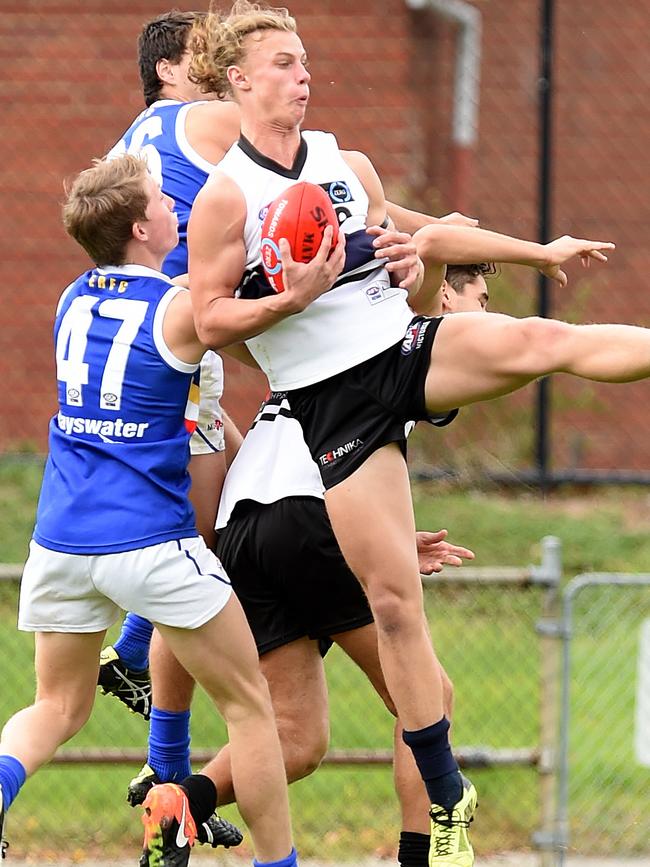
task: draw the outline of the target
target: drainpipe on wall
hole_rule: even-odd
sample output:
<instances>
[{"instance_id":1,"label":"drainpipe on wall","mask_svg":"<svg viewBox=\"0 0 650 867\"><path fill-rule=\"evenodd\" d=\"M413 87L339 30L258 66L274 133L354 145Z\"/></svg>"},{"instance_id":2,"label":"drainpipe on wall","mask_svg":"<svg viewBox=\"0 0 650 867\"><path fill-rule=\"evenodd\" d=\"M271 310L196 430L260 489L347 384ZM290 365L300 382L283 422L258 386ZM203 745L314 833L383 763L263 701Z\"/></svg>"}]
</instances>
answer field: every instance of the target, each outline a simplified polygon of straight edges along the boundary
<instances>
[{"instance_id":1,"label":"drainpipe on wall","mask_svg":"<svg viewBox=\"0 0 650 867\"><path fill-rule=\"evenodd\" d=\"M429 9L458 25L453 102L451 172L452 182L451 189L452 207L463 213L468 213L470 192L472 153L478 138L478 114L480 94L481 38L482 19L478 9L465 0L406 0L408 7L415 10Z\"/></svg>"}]
</instances>

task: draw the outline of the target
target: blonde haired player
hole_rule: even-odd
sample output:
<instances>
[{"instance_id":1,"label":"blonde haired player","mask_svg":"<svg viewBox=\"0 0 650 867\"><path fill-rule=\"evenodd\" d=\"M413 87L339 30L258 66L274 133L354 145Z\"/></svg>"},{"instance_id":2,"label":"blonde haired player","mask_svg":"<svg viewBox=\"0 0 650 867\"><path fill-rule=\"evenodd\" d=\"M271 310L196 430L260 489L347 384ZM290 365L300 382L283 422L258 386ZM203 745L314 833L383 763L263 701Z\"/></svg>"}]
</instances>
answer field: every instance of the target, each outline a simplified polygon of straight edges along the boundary
<instances>
[{"instance_id":1,"label":"blonde haired player","mask_svg":"<svg viewBox=\"0 0 650 867\"><path fill-rule=\"evenodd\" d=\"M411 241L396 233L374 229L375 247L364 249L366 226L381 226L387 211L380 180L366 156L341 152L331 134L301 132L310 93L305 50L287 10L264 10L239 2L227 16L208 15L203 30L203 48L189 70L192 77L217 92L229 92L241 107L241 136L197 197L189 224L190 282L198 330L205 340L224 345L243 339L269 379L273 392L285 392L323 479L327 509L344 556L363 585L376 620L382 670L431 800L432 836L430 858L431 867L467 867L475 859L466 832L477 802L474 787L463 784L449 745L439 665L432 648L422 604L408 476L402 452L405 419L424 420L458 406L508 393L543 375L560 370L605 382L638 379L650 374L650 331L627 326L573 326L555 321L470 313L441 319L413 316L406 299L409 292L417 299L422 267ZM350 259L340 276L328 263L295 264L283 246L284 293L275 296L265 284L260 265L259 213L284 189L302 179L324 185L343 182L349 190L342 227ZM560 278L560 264L572 255L603 261L612 244L565 238L546 248L531 243L523 259Z\"/></svg>"}]
</instances>

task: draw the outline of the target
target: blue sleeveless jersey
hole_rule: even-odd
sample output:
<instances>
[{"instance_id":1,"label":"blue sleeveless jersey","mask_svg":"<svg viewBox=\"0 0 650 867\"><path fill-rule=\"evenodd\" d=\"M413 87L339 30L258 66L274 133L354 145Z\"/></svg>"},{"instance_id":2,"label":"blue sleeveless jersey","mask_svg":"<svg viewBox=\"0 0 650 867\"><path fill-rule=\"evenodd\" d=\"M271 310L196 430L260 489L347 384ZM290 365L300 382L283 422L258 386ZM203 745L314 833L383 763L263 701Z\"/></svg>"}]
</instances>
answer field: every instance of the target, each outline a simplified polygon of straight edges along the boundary
<instances>
[{"instance_id":1,"label":"blue sleeveless jersey","mask_svg":"<svg viewBox=\"0 0 650 867\"><path fill-rule=\"evenodd\" d=\"M150 172L161 185L163 191L174 199L178 220L179 244L166 258L162 268L165 274L174 277L187 272L187 226L192 205L197 194L204 184L213 165L201 157L189 144L185 135L185 121L187 113L196 103L186 103L170 100L161 100L156 102L137 117L121 139L108 154L109 158L125 152L142 155L147 161Z\"/></svg>"},{"instance_id":2,"label":"blue sleeveless jersey","mask_svg":"<svg viewBox=\"0 0 650 867\"><path fill-rule=\"evenodd\" d=\"M161 273L142 266L127 265L120 268L89 270L66 289L58 305L54 330L57 370L59 411L49 423L49 452L38 507L34 539L45 548L77 554L101 554L132 550L170 540L197 535L193 510L187 497L190 485L188 470L191 423L185 423L185 411L196 365L178 360L163 341L162 326L167 305L180 290Z\"/></svg>"}]
</instances>

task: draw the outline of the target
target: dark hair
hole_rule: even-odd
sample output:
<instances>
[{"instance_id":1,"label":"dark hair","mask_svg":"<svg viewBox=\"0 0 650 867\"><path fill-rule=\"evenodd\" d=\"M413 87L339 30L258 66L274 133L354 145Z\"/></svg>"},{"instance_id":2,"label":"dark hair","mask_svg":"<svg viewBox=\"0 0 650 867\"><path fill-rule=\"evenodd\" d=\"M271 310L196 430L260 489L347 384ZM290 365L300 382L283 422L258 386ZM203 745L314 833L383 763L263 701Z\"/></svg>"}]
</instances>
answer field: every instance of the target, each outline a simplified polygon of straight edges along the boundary
<instances>
[{"instance_id":1,"label":"dark hair","mask_svg":"<svg viewBox=\"0 0 650 867\"><path fill-rule=\"evenodd\" d=\"M138 39L138 62L145 104L149 106L159 98L162 85L157 73L156 66L159 61L165 59L173 63L178 63L187 49L188 38L193 25L204 18L206 13L200 12L184 12L172 10L145 23Z\"/></svg>"},{"instance_id":2,"label":"dark hair","mask_svg":"<svg viewBox=\"0 0 650 867\"><path fill-rule=\"evenodd\" d=\"M446 280L456 292L462 293L466 284L470 282L480 275L486 277L495 275L497 271L495 264L484 262L485 263L454 265L448 265L446 271Z\"/></svg>"}]
</instances>

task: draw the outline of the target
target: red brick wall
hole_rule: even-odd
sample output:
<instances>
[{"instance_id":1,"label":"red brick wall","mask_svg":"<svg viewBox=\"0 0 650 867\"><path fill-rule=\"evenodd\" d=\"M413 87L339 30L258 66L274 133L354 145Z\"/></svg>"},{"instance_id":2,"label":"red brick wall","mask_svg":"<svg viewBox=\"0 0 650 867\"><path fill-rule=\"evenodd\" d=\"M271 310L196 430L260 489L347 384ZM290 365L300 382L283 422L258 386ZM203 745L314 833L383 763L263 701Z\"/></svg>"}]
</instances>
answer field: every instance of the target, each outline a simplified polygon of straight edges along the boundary
<instances>
[{"instance_id":1,"label":"red brick wall","mask_svg":"<svg viewBox=\"0 0 650 867\"><path fill-rule=\"evenodd\" d=\"M149 0L74 3L63 0L4 0L0 25L0 73L4 94L0 143L0 288L0 377L4 386L0 422L0 448L43 447L54 395L50 330L53 306L61 289L87 264L85 258L66 237L58 220L63 182L113 143L141 107L134 44L142 22L167 7ZM645 241L650 215L646 152L650 143L650 116L645 105L650 69L646 46L647 12L643 3L612 4L597 0L556 4L553 231L614 239L619 247L608 269L569 269L570 289L553 291L553 309L558 315L596 321L619 320L650 324L650 296L646 290ZM455 43L455 27L428 11L412 13L400 0L297 2L291 5L312 61L313 97L307 126L335 129L343 146L366 151L373 159L392 198L440 212L453 208L451 121ZM538 134L537 99L539 23L538 3L507 0L477 0L483 23L479 140L469 164L470 193L466 208L487 226L533 238L536 234ZM647 386L587 387L557 380L554 456L558 468L577 458L585 466L649 467L643 431L648 421ZM263 388L260 378L228 366L231 374L225 405L243 425L250 419ZM532 404L530 395L474 412L529 426L518 408ZM525 303L508 290L508 306L515 300L518 312L533 311L535 280L530 274L507 272L508 281L527 294ZM469 433L460 420L451 444ZM495 308L506 301L493 291Z\"/></svg>"}]
</instances>

